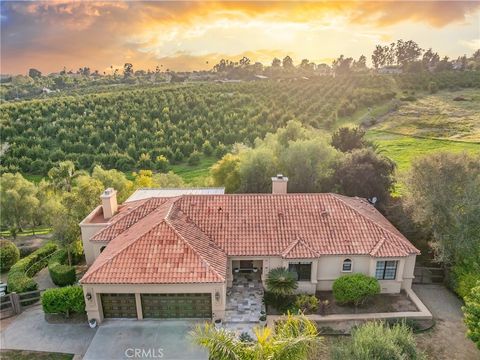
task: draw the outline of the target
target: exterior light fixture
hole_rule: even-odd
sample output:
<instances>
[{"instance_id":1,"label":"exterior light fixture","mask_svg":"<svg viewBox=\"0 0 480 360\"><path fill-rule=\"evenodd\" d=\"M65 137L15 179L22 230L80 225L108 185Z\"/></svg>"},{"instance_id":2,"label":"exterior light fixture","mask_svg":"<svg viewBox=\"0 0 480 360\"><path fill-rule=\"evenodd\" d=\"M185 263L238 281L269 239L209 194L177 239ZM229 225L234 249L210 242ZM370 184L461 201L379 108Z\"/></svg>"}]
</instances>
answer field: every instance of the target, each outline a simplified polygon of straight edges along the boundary
<instances>
[{"instance_id":1,"label":"exterior light fixture","mask_svg":"<svg viewBox=\"0 0 480 360\"><path fill-rule=\"evenodd\" d=\"M220 294L217 290L215 294L215 299L217 302L220 301Z\"/></svg>"},{"instance_id":2,"label":"exterior light fixture","mask_svg":"<svg viewBox=\"0 0 480 360\"><path fill-rule=\"evenodd\" d=\"M89 302L92 298L92 295L89 293L86 294L86 298Z\"/></svg>"}]
</instances>

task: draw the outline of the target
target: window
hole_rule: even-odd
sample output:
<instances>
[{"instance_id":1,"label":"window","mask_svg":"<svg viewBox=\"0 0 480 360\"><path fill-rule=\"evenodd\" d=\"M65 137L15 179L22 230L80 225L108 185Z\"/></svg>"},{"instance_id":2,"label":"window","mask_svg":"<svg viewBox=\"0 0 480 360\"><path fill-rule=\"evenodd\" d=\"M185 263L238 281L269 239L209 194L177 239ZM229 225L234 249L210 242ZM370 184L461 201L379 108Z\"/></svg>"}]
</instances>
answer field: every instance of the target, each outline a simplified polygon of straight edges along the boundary
<instances>
[{"instance_id":1,"label":"window","mask_svg":"<svg viewBox=\"0 0 480 360\"><path fill-rule=\"evenodd\" d=\"M352 270L352 263L351 259L345 259L343 262L342 268L342 272L351 272Z\"/></svg>"},{"instance_id":2,"label":"window","mask_svg":"<svg viewBox=\"0 0 480 360\"><path fill-rule=\"evenodd\" d=\"M375 277L379 280L395 280L396 276L397 266L398 261L378 261L377 260Z\"/></svg>"},{"instance_id":3,"label":"window","mask_svg":"<svg viewBox=\"0 0 480 360\"><path fill-rule=\"evenodd\" d=\"M302 263L298 262L300 263L289 263L289 271L296 273L298 282L299 281L311 281L311 263Z\"/></svg>"}]
</instances>

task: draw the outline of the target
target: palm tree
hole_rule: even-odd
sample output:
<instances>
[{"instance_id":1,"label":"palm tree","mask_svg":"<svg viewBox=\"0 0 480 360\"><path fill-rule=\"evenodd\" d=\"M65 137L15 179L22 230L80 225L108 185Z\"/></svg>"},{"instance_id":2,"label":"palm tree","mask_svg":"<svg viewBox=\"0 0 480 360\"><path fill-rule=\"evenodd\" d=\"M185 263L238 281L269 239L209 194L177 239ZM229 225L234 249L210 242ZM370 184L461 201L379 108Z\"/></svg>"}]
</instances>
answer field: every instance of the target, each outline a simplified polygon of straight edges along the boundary
<instances>
[{"instance_id":1,"label":"palm tree","mask_svg":"<svg viewBox=\"0 0 480 360\"><path fill-rule=\"evenodd\" d=\"M288 271L288 269L280 267L271 270L268 274L266 281L266 286L268 291L278 296L284 297L292 295L298 287L298 283L296 278L295 273Z\"/></svg>"},{"instance_id":2,"label":"palm tree","mask_svg":"<svg viewBox=\"0 0 480 360\"><path fill-rule=\"evenodd\" d=\"M212 324L208 323L203 326L199 325L191 332L195 343L205 348L209 351L210 359L221 360L267 360L271 359L294 360L303 360L316 353L321 345L322 339L318 336L318 332L315 324L302 315L300 316L294 316L289 314L285 319L278 323L274 333L270 327L262 328L255 328L254 331L257 341L246 342L236 338L235 334L225 329L216 329Z\"/></svg>"},{"instance_id":3,"label":"palm tree","mask_svg":"<svg viewBox=\"0 0 480 360\"><path fill-rule=\"evenodd\" d=\"M75 177L79 176L79 172L75 171L75 166L73 162L68 160L69 161L63 161L59 163L57 167L54 167L49 170L48 175L53 184L56 189L71 192L72 188L72 183Z\"/></svg>"}]
</instances>

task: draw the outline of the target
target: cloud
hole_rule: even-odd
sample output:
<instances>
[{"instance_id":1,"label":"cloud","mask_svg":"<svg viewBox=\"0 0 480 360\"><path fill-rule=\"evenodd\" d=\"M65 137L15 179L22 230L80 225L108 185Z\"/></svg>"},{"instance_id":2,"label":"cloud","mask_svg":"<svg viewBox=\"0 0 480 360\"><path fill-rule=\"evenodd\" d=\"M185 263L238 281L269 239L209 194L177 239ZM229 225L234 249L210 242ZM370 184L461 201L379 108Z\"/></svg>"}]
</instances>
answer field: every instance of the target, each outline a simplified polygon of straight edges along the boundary
<instances>
[{"instance_id":1,"label":"cloud","mask_svg":"<svg viewBox=\"0 0 480 360\"><path fill-rule=\"evenodd\" d=\"M394 40L400 36L397 27L407 28L412 23L430 27L434 30L454 24L467 24L468 18L480 8L480 2L377 2L350 1L338 2L201 2L79 1L52 0L32 2L1 2L1 72L25 72L30 66L37 66L49 71L59 70L64 66L71 68L88 65L100 69L107 68L113 63L133 62L137 66L153 67L159 63L164 63L175 69L192 68L190 64L200 65L219 57L235 57L248 53L252 54L252 58L267 62L270 55L281 56L288 53L300 57L307 57L314 61L335 56L342 52L356 57L362 52L369 52L375 43Z\"/></svg>"},{"instance_id":2,"label":"cloud","mask_svg":"<svg viewBox=\"0 0 480 360\"><path fill-rule=\"evenodd\" d=\"M471 50L475 51L479 49L480 49L480 38L476 38L478 39L466 40L461 40L460 43Z\"/></svg>"}]
</instances>

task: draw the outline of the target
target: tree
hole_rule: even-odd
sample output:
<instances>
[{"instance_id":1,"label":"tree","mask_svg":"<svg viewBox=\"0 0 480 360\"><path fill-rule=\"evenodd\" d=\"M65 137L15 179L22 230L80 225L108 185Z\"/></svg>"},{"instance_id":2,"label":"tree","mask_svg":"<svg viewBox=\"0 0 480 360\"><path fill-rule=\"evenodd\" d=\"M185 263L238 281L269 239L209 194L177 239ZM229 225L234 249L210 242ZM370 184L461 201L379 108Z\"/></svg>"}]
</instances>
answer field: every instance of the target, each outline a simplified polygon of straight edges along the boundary
<instances>
[{"instance_id":1,"label":"tree","mask_svg":"<svg viewBox=\"0 0 480 360\"><path fill-rule=\"evenodd\" d=\"M34 214L39 205L39 202L36 196L36 189L34 185L18 173L14 174L6 173L0 176L0 209L2 226L8 227L14 240L19 230L32 223Z\"/></svg>"},{"instance_id":2,"label":"tree","mask_svg":"<svg viewBox=\"0 0 480 360\"><path fill-rule=\"evenodd\" d=\"M380 68L386 65L387 63L388 54L389 50L389 47L387 46L376 45L376 47L371 57L372 58L372 62L375 68L376 69Z\"/></svg>"},{"instance_id":3,"label":"tree","mask_svg":"<svg viewBox=\"0 0 480 360\"><path fill-rule=\"evenodd\" d=\"M42 73L38 70L34 68L30 68L28 74L30 77L34 79L39 78L42 76Z\"/></svg>"},{"instance_id":4,"label":"tree","mask_svg":"<svg viewBox=\"0 0 480 360\"><path fill-rule=\"evenodd\" d=\"M133 183L126 178L125 174L119 171L115 170L106 170L98 165L94 167L92 174L92 178L98 180L102 183L104 189L107 188L114 188L117 192L118 200L120 203L127 199L133 190Z\"/></svg>"},{"instance_id":5,"label":"tree","mask_svg":"<svg viewBox=\"0 0 480 360\"><path fill-rule=\"evenodd\" d=\"M209 351L209 358L217 360L265 360L274 359L297 360L307 359L315 355L319 349L322 340L318 335L318 331L314 323L303 316L295 316L289 315L276 325L275 332L269 327L253 329L257 339L256 341L242 341L236 337L235 333L222 329L218 330L212 324L198 325L191 333L195 343L205 348Z\"/></svg>"},{"instance_id":6,"label":"tree","mask_svg":"<svg viewBox=\"0 0 480 360\"><path fill-rule=\"evenodd\" d=\"M472 257L480 258L480 191L480 156L463 153L456 153L440 152L425 156L414 161L405 182L406 187L404 205L411 210L414 221L433 230L433 238L431 244L434 248L437 260L442 261L446 264L454 264L461 260Z\"/></svg>"},{"instance_id":7,"label":"tree","mask_svg":"<svg viewBox=\"0 0 480 360\"><path fill-rule=\"evenodd\" d=\"M334 182L337 186L340 193L349 196L357 196L365 198L371 198L375 197L380 201L386 203L390 196L390 192L393 188L395 181L394 177L395 163L386 157L376 154L372 149L356 149L349 153L340 161L335 170L333 177Z\"/></svg>"},{"instance_id":8,"label":"tree","mask_svg":"<svg viewBox=\"0 0 480 360\"><path fill-rule=\"evenodd\" d=\"M295 273L291 272L285 268L281 267L279 268L271 269L267 276L266 283L266 287L269 292L277 296L282 297L293 295L298 286L298 284Z\"/></svg>"},{"instance_id":9,"label":"tree","mask_svg":"<svg viewBox=\"0 0 480 360\"><path fill-rule=\"evenodd\" d=\"M333 347L331 357L334 360L369 360L373 359L380 360L416 360L425 359L423 353L417 349L415 340L411 329L404 323L399 323L390 327L381 322L368 322L352 329L352 334L351 339L338 343Z\"/></svg>"},{"instance_id":10,"label":"tree","mask_svg":"<svg viewBox=\"0 0 480 360\"><path fill-rule=\"evenodd\" d=\"M240 161L240 156L231 154L226 154L223 158L213 165L210 171L213 180L214 186L224 186L227 193L234 193L239 189L240 185L239 165Z\"/></svg>"},{"instance_id":11,"label":"tree","mask_svg":"<svg viewBox=\"0 0 480 360\"><path fill-rule=\"evenodd\" d=\"M56 243L63 249L67 252L68 264L70 266L72 266L72 247L75 242L79 240L80 234L80 229L77 221L74 217L69 214L67 209L63 208L54 221L53 228L53 235Z\"/></svg>"},{"instance_id":12,"label":"tree","mask_svg":"<svg viewBox=\"0 0 480 360\"><path fill-rule=\"evenodd\" d=\"M294 67L292 58L291 57L287 55L287 57L286 55L282 61L282 67L286 69L290 69Z\"/></svg>"},{"instance_id":13,"label":"tree","mask_svg":"<svg viewBox=\"0 0 480 360\"><path fill-rule=\"evenodd\" d=\"M277 68L281 66L281 60L275 57L272 61L272 67Z\"/></svg>"},{"instance_id":14,"label":"tree","mask_svg":"<svg viewBox=\"0 0 480 360\"><path fill-rule=\"evenodd\" d=\"M331 143L333 147L343 152L350 152L355 149L360 149L365 147L369 144L364 137L365 135L365 130L357 127L352 128L348 127L341 127L332 134L332 138Z\"/></svg>"},{"instance_id":15,"label":"tree","mask_svg":"<svg viewBox=\"0 0 480 360\"><path fill-rule=\"evenodd\" d=\"M48 177L49 177L54 187L58 190L70 192L72 191L72 184L74 180L79 174L79 173L75 171L75 166L73 162L68 160L69 161L64 161L60 162L57 166L50 169L48 173Z\"/></svg>"},{"instance_id":16,"label":"tree","mask_svg":"<svg viewBox=\"0 0 480 360\"><path fill-rule=\"evenodd\" d=\"M52 226L61 208L61 195L54 191L49 183L43 179L37 186L36 196L40 204L34 209L32 220L32 231L35 235L35 227L41 225L48 225Z\"/></svg>"},{"instance_id":17,"label":"tree","mask_svg":"<svg viewBox=\"0 0 480 360\"><path fill-rule=\"evenodd\" d=\"M162 188L180 188L185 187L185 184L183 180L180 176L176 174L171 171L167 173L155 174L153 177L153 184L151 184L155 187Z\"/></svg>"},{"instance_id":18,"label":"tree","mask_svg":"<svg viewBox=\"0 0 480 360\"><path fill-rule=\"evenodd\" d=\"M397 64L403 67L410 63L416 61L421 54L423 50L419 47L417 43L411 40L408 41L398 40L396 44L396 49L395 53L397 60Z\"/></svg>"},{"instance_id":19,"label":"tree","mask_svg":"<svg viewBox=\"0 0 480 360\"><path fill-rule=\"evenodd\" d=\"M328 144L323 139L315 138L313 139L292 141L288 147L283 150L279 156L280 168L282 169L282 173L288 175L289 179L289 192L307 193L312 192L320 192L325 190L326 181L332 176L332 167L337 157L337 152Z\"/></svg>"},{"instance_id":20,"label":"tree","mask_svg":"<svg viewBox=\"0 0 480 360\"><path fill-rule=\"evenodd\" d=\"M461 307L464 313L464 320L467 327L467 335L477 346L480 350L480 280L476 287L472 288L472 289L469 295L465 297L465 306Z\"/></svg>"},{"instance_id":21,"label":"tree","mask_svg":"<svg viewBox=\"0 0 480 360\"><path fill-rule=\"evenodd\" d=\"M191 153L188 159L188 164L192 166L198 165L200 163L201 159L201 154L197 151L195 151Z\"/></svg>"},{"instance_id":22,"label":"tree","mask_svg":"<svg viewBox=\"0 0 480 360\"><path fill-rule=\"evenodd\" d=\"M141 170L137 173L132 173L132 174L134 178L134 189L143 188L152 188L153 186L153 172L150 170Z\"/></svg>"},{"instance_id":23,"label":"tree","mask_svg":"<svg viewBox=\"0 0 480 360\"><path fill-rule=\"evenodd\" d=\"M155 162L155 167L158 171L162 172L166 172L168 168L169 164L168 158L163 155L160 155L156 157Z\"/></svg>"},{"instance_id":24,"label":"tree","mask_svg":"<svg viewBox=\"0 0 480 360\"><path fill-rule=\"evenodd\" d=\"M366 59L367 58L363 55L361 55L358 60L359 61L354 61L352 65L352 69L356 71L363 71L367 70Z\"/></svg>"},{"instance_id":25,"label":"tree","mask_svg":"<svg viewBox=\"0 0 480 360\"><path fill-rule=\"evenodd\" d=\"M240 192L251 193L267 193L271 192L271 177L277 173L275 164L276 162L275 158L271 150L264 148L246 151L241 160L239 166L239 172L241 181L240 188Z\"/></svg>"},{"instance_id":26,"label":"tree","mask_svg":"<svg viewBox=\"0 0 480 360\"><path fill-rule=\"evenodd\" d=\"M350 58L345 58L344 55L340 55L340 57L339 57L333 61L332 65L333 71L334 69L335 74L339 75L346 74L351 72L351 67L353 62L353 58L349 57Z\"/></svg>"},{"instance_id":27,"label":"tree","mask_svg":"<svg viewBox=\"0 0 480 360\"><path fill-rule=\"evenodd\" d=\"M133 69L133 65L130 63L125 63L123 68L124 78L128 78L132 77L134 73Z\"/></svg>"}]
</instances>

